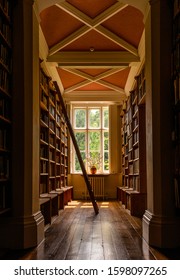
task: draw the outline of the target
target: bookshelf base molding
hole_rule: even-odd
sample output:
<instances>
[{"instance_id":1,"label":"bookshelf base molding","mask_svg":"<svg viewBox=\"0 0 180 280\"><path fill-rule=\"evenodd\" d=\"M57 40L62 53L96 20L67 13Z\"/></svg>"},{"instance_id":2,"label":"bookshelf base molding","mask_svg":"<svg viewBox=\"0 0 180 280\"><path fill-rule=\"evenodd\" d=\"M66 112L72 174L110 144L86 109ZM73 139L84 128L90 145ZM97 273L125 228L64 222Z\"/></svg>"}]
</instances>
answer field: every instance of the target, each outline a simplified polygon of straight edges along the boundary
<instances>
[{"instance_id":1,"label":"bookshelf base molding","mask_svg":"<svg viewBox=\"0 0 180 280\"><path fill-rule=\"evenodd\" d=\"M180 238L179 240L180 232L180 219L175 217L168 217L156 215L152 214L150 211L146 210L142 221L143 237L147 243L151 246L153 246L163 248L176 248L180 246Z\"/></svg>"},{"instance_id":2,"label":"bookshelf base molding","mask_svg":"<svg viewBox=\"0 0 180 280\"><path fill-rule=\"evenodd\" d=\"M147 194L140 193L136 191L132 190L133 191L129 190L128 192L128 190L125 192L126 196L126 207L129 211L130 209L130 214L134 216L141 217L142 217L145 211L147 202Z\"/></svg>"},{"instance_id":3,"label":"bookshelf base molding","mask_svg":"<svg viewBox=\"0 0 180 280\"><path fill-rule=\"evenodd\" d=\"M39 203L40 209L43 215L44 219L44 230L46 230L54 221L58 216L60 212L59 211L64 209L67 204L73 199L73 186L67 186L59 189L54 190L49 193L41 195L39 199Z\"/></svg>"},{"instance_id":4,"label":"bookshelf base molding","mask_svg":"<svg viewBox=\"0 0 180 280\"><path fill-rule=\"evenodd\" d=\"M124 207L129 210L131 215L139 217L142 217L145 212L147 203L147 194L145 193L141 193L135 190L131 189L127 187L123 187L117 186L117 200L121 202Z\"/></svg>"},{"instance_id":5,"label":"bookshelf base molding","mask_svg":"<svg viewBox=\"0 0 180 280\"><path fill-rule=\"evenodd\" d=\"M41 243L44 239L44 219L42 214L41 211L39 211L31 216L29 216L10 218L7 221L7 217L4 221L2 217L1 222L0 243L0 248L7 248L7 239L8 241L8 249L24 249L34 247Z\"/></svg>"}]
</instances>

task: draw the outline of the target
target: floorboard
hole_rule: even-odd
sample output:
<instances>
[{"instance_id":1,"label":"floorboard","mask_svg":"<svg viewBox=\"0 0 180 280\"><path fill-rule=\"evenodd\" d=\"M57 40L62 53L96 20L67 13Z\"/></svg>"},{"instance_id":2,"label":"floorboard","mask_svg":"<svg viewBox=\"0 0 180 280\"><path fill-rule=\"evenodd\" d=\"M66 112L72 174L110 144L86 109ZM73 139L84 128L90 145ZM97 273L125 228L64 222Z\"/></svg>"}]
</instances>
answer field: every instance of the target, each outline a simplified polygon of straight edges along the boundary
<instances>
[{"instance_id":1,"label":"floorboard","mask_svg":"<svg viewBox=\"0 0 180 280\"><path fill-rule=\"evenodd\" d=\"M71 201L65 208L50 227L45 231L45 240L36 248L23 251L15 251L6 253L1 259L38 260L143 260L164 259L168 259L164 251L158 251L154 248L149 247L141 237L142 226L141 223L141 219L130 216L126 209L121 206L119 202L115 201L110 201L98 202L99 210L99 214L95 215L91 202L84 201ZM170 256L174 256L172 251Z\"/></svg>"}]
</instances>

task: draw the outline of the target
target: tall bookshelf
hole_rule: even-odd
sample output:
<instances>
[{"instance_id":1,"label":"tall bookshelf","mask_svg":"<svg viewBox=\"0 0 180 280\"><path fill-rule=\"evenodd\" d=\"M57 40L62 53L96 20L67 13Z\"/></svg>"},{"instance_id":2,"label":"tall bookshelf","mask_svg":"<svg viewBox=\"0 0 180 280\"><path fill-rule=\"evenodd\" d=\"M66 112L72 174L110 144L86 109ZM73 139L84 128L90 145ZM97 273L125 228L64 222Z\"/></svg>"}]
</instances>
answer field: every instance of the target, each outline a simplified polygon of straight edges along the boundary
<instances>
[{"instance_id":1,"label":"tall bookshelf","mask_svg":"<svg viewBox=\"0 0 180 280\"><path fill-rule=\"evenodd\" d=\"M174 147L174 182L175 202L175 206L176 212L179 217L180 213L180 1L178 0L172 0L173 7L172 20L173 26L172 24L173 29L172 31L173 35L172 46L172 83L173 91L172 89L173 95L173 110L174 122L172 138Z\"/></svg>"},{"instance_id":2,"label":"tall bookshelf","mask_svg":"<svg viewBox=\"0 0 180 280\"><path fill-rule=\"evenodd\" d=\"M60 100L52 82L49 76L46 75L42 68L40 70L40 191L39 189L40 197L40 204L41 210L45 218L45 224L50 223L54 216L58 215L59 210L64 208L64 206L72 197L72 187L68 186L68 135L67 126L65 122L61 107Z\"/></svg>"},{"instance_id":3,"label":"tall bookshelf","mask_svg":"<svg viewBox=\"0 0 180 280\"><path fill-rule=\"evenodd\" d=\"M12 131L11 122L12 122L11 115L11 108L12 104L11 100L12 96L12 91L11 87L12 81L12 49L11 45L12 41L12 10L11 1L5 0L0 0L0 216L5 215L9 215L11 208L11 195L12 191L11 176L11 138Z\"/></svg>"},{"instance_id":4,"label":"tall bookshelf","mask_svg":"<svg viewBox=\"0 0 180 280\"><path fill-rule=\"evenodd\" d=\"M145 77L145 68L143 67L139 75L135 77L135 88L131 91L127 101L124 107L125 109L122 115L122 126L121 130L122 138L122 175L123 179L122 187L118 188L118 199L124 204L126 208L130 211L131 215L138 216L143 216L146 206L146 141L145 113L145 96L146 92Z\"/></svg>"}]
</instances>

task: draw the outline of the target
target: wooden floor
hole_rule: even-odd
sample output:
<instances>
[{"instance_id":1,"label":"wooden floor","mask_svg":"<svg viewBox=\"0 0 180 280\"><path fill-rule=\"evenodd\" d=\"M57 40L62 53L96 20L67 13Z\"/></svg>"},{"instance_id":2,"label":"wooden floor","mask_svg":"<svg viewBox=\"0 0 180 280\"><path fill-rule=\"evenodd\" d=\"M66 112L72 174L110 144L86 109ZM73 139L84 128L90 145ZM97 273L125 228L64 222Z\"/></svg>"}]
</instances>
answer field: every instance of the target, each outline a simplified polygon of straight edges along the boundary
<instances>
[{"instance_id":1,"label":"wooden floor","mask_svg":"<svg viewBox=\"0 0 180 280\"><path fill-rule=\"evenodd\" d=\"M46 230L45 239L37 248L21 252L13 252L6 254L3 259L14 259L37 260L90 260L113 260L117 259L122 260L141 260L166 259L164 256L148 246L141 238L141 219L131 217L124 208L117 201L103 202L98 202L99 208L99 214L95 215L91 202L86 202L72 201L65 208L50 227Z\"/></svg>"}]
</instances>

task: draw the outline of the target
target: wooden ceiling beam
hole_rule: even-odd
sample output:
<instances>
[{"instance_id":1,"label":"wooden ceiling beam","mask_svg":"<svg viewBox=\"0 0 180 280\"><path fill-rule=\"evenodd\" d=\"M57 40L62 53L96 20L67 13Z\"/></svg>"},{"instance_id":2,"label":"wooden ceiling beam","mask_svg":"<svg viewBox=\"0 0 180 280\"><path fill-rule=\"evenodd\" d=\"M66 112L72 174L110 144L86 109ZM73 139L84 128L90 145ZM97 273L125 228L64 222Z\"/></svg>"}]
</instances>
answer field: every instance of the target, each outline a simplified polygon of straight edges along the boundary
<instances>
[{"instance_id":1,"label":"wooden ceiling beam","mask_svg":"<svg viewBox=\"0 0 180 280\"><path fill-rule=\"evenodd\" d=\"M96 27L96 31L100 33L102 35L110 40L123 48L131 53L136 56L138 56L138 50L133 46L126 41L121 38L115 34L108 30L104 27L100 25Z\"/></svg>"},{"instance_id":2,"label":"wooden ceiling beam","mask_svg":"<svg viewBox=\"0 0 180 280\"><path fill-rule=\"evenodd\" d=\"M72 86L64 90L64 93L68 93L76 90L89 84L93 82L92 81L86 80L84 81L83 81Z\"/></svg>"},{"instance_id":3,"label":"wooden ceiling beam","mask_svg":"<svg viewBox=\"0 0 180 280\"><path fill-rule=\"evenodd\" d=\"M50 48L49 52L49 56L50 56L56 53L61 50L61 49L65 47L79 38L88 32L89 32L89 27L87 26L82 26L81 28L74 32L70 35L68 36L63 40L58 43L52 47Z\"/></svg>"},{"instance_id":4,"label":"wooden ceiling beam","mask_svg":"<svg viewBox=\"0 0 180 280\"><path fill-rule=\"evenodd\" d=\"M76 84L66 89L65 89L64 93L68 93L78 89L87 85L91 83L95 83L94 82L101 85L118 92L121 91L123 91L123 89L119 87L108 82L104 81L101 80L96 77L91 77L90 75L90 78L84 77L86 80ZM71 73L73 72L71 71L70 71Z\"/></svg>"},{"instance_id":5,"label":"wooden ceiling beam","mask_svg":"<svg viewBox=\"0 0 180 280\"><path fill-rule=\"evenodd\" d=\"M73 67L76 66L76 68L80 66L91 66L92 68L96 66L106 66L110 67L117 66L127 66L132 62L140 62L140 57L136 56L131 53L125 51L119 52L113 51L115 52L95 52L97 51L92 52L88 51L90 52L59 52L47 57L47 62L57 62L60 66L64 67L65 66L69 66Z\"/></svg>"},{"instance_id":6,"label":"wooden ceiling beam","mask_svg":"<svg viewBox=\"0 0 180 280\"><path fill-rule=\"evenodd\" d=\"M86 25L90 27L92 26L92 19L88 16L73 6L67 2L61 2L63 3L56 4L56 6L63 10L67 13L71 15L73 17L80 21Z\"/></svg>"},{"instance_id":7,"label":"wooden ceiling beam","mask_svg":"<svg viewBox=\"0 0 180 280\"><path fill-rule=\"evenodd\" d=\"M124 91L124 90L117 92L113 91L77 91L63 94L63 98L67 101L71 102L91 102L89 101L96 102L107 102L112 104L113 103L120 103L125 100L127 99L127 97Z\"/></svg>"},{"instance_id":8,"label":"wooden ceiling beam","mask_svg":"<svg viewBox=\"0 0 180 280\"><path fill-rule=\"evenodd\" d=\"M92 20L92 26L95 27L99 25L113 16L128 6L127 4L121 4L123 3L116 2L116 3L107 9Z\"/></svg>"},{"instance_id":9,"label":"wooden ceiling beam","mask_svg":"<svg viewBox=\"0 0 180 280\"><path fill-rule=\"evenodd\" d=\"M123 4L119 2L117 2L113 5L97 16L93 19L88 16L73 6L67 2L63 2L55 5L57 6L75 18L91 28L93 28L105 21L122 10L128 6L127 4Z\"/></svg>"},{"instance_id":10,"label":"wooden ceiling beam","mask_svg":"<svg viewBox=\"0 0 180 280\"><path fill-rule=\"evenodd\" d=\"M100 14L94 19L92 19L67 2L63 2L55 5L77 19L84 23L84 26L83 26L60 42L58 43L49 50L49 55L52 55L65 47L84 35L88 32L92 30L96 31L113 42L130 52L137 56L139 54L138 53L137 49L126 41L121 38L108 30L102 26L100 24L108 19L123 9L128 6L128 5L118 2L113 5Z\"/></svg>"},{"instance_id":11,"label":"wooden ceiling beam","mask_svg":"<svg viewBox=\"0 0 180 280\"><path fill-rule=\"evenodd\" d=\"M114 91L120 92L125 90L108 82L100 80L99 80L95 82L97 83L108 88L112 89Z\"/></svg>"},{"instance_id":12,"label":"wooden ceiling beam","mask_svg":"<svg viewBox=\"0 0 180 280\"><path fill-rule=\"evenodd\" d=\"M81 77L82 78L87 79L93 82L94 82L107 77L121 71L127 67L118 68L114 68L106 71L98 75L94 76L92 76L77 69L66 68L62 67L62 69L76 75Z\"/></svg>"}]
</instances>

